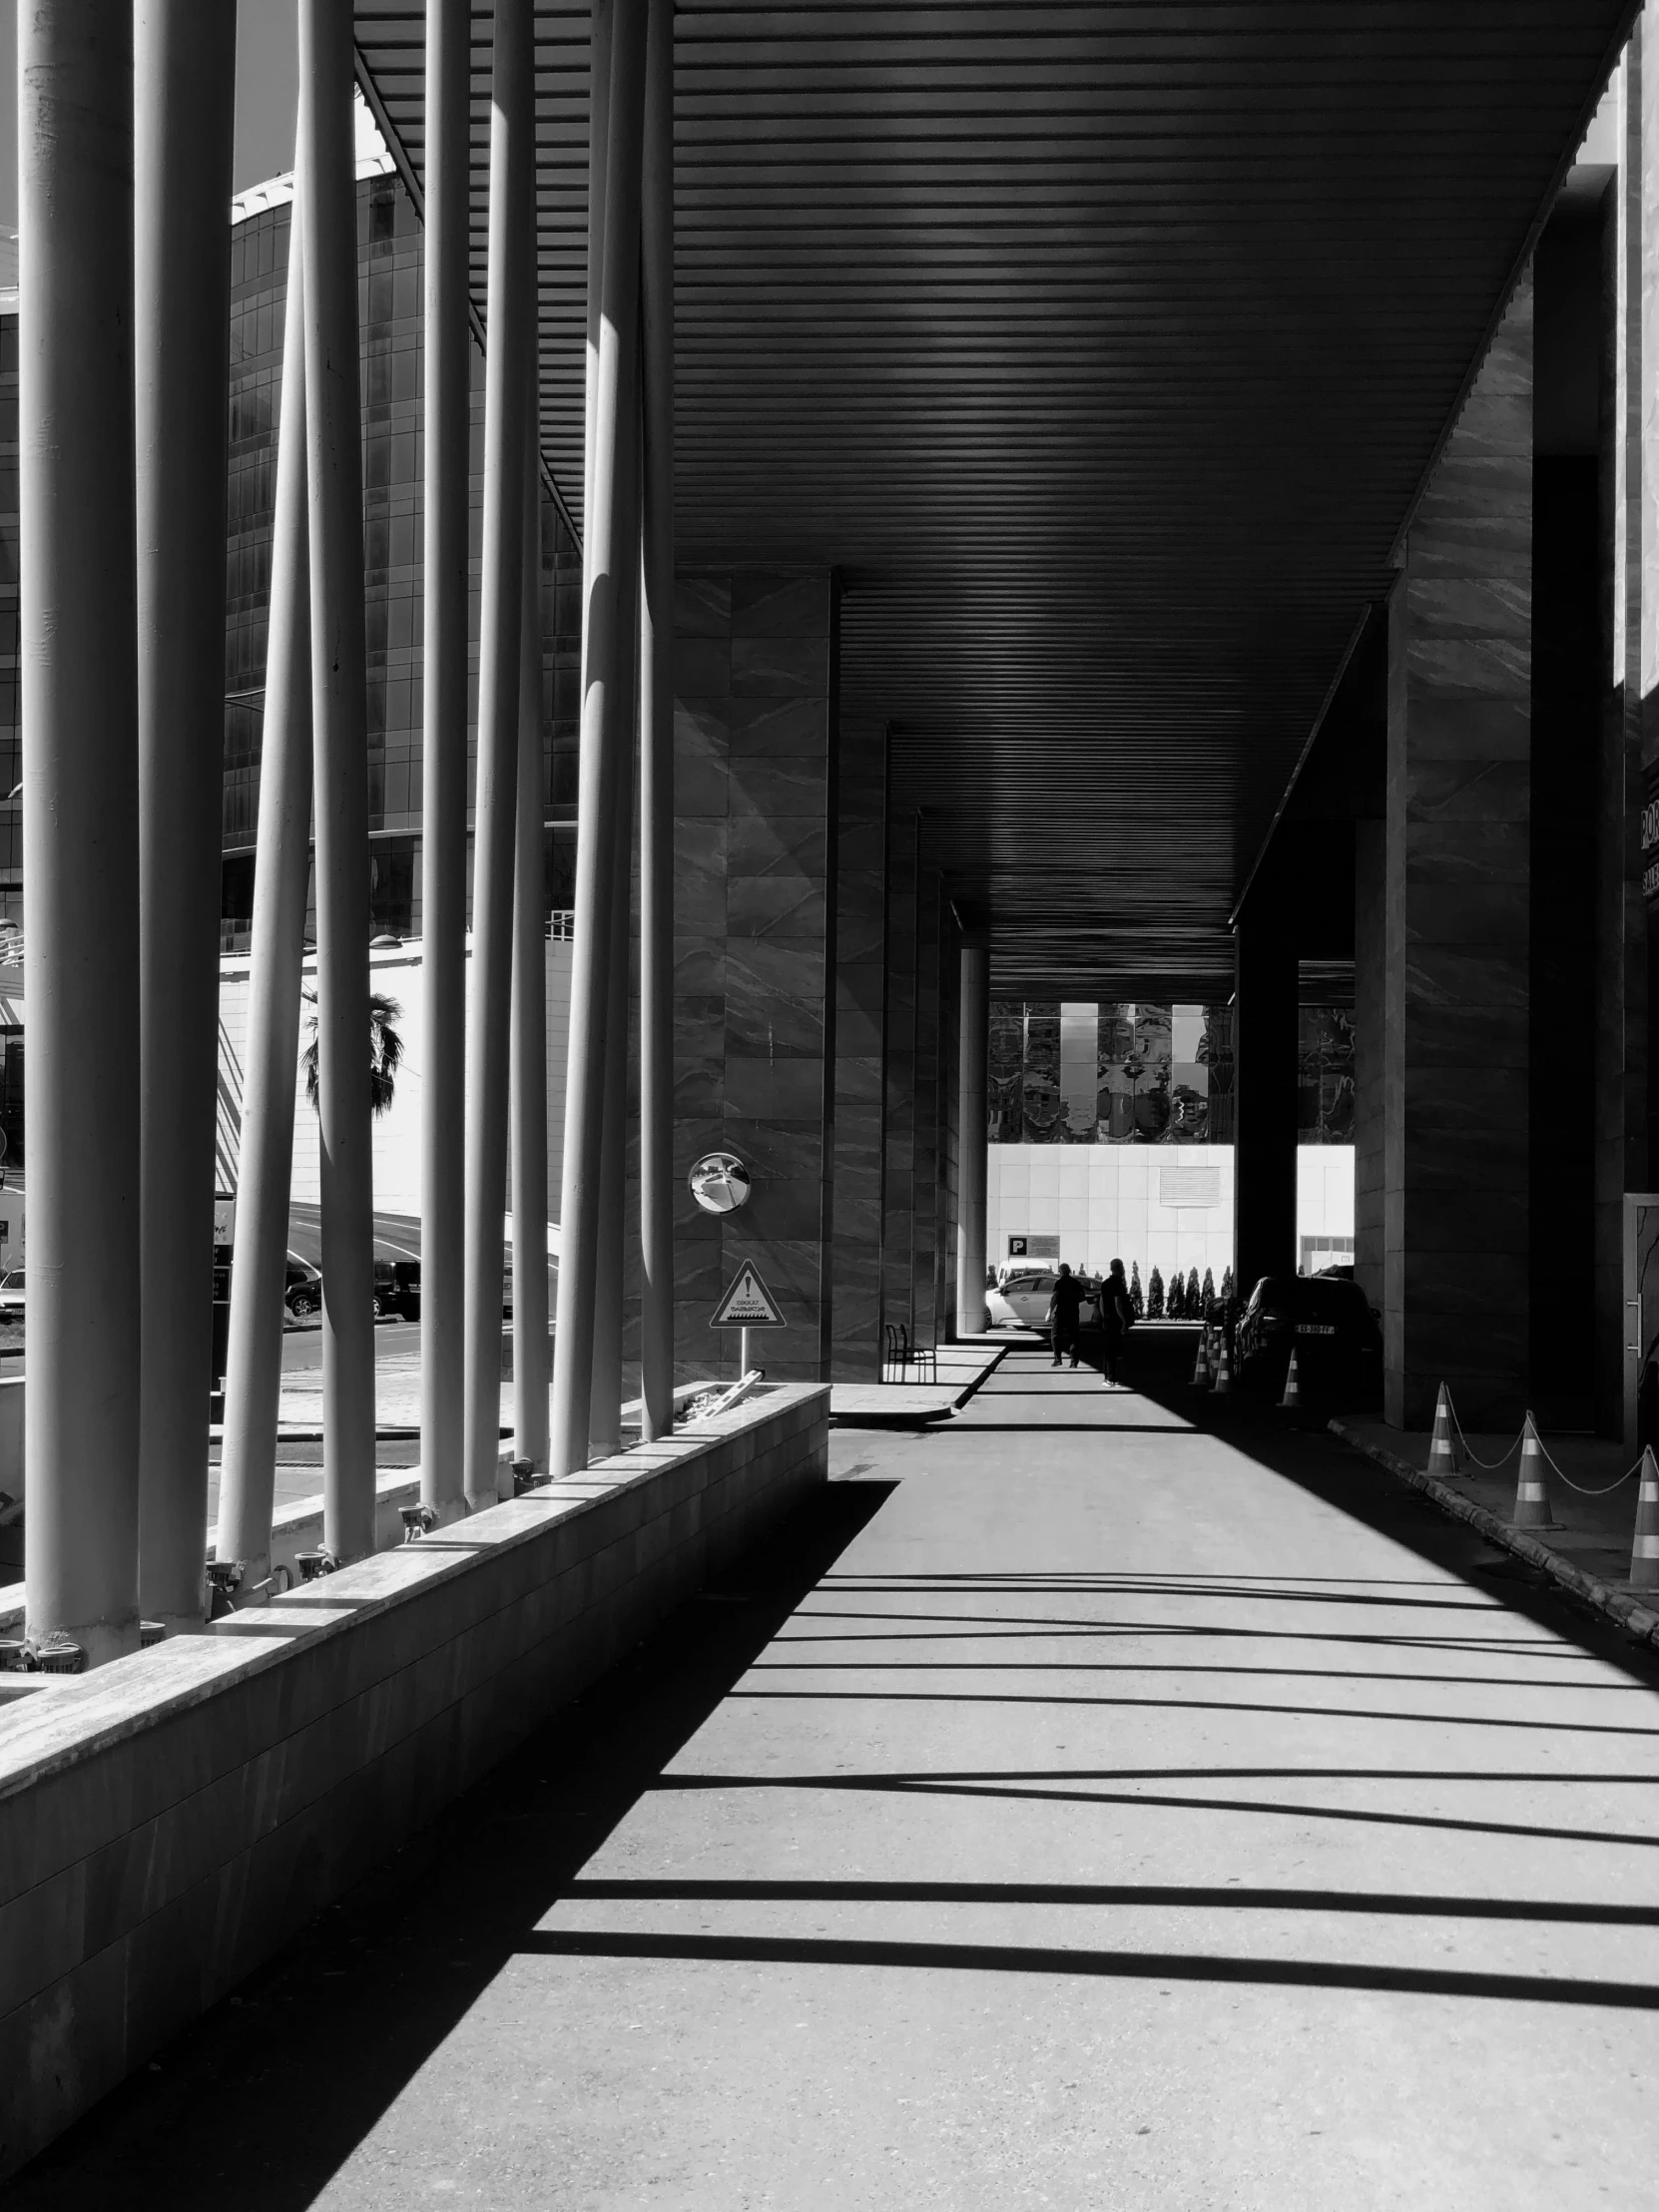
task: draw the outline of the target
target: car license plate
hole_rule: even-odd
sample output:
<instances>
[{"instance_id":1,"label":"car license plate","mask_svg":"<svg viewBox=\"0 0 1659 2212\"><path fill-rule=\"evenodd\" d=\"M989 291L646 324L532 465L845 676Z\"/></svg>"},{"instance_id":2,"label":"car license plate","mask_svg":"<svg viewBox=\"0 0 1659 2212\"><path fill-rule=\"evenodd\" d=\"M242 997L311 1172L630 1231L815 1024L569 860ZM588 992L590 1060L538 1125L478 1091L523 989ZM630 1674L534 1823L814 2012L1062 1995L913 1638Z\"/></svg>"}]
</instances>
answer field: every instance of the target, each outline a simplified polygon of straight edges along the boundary
<instances>
[{"instance_id":1,"label":"car license plate","mask_svg":"<svg viewBox=\"0 0 1659 2212\"><path fill-rule=\"evenodd\" d=\"M1337 1333L1335 1325L1307 1324L1297 1324L1295 1333L1300 1336L1332 1337Z\"/></svg>"}]
</instances>

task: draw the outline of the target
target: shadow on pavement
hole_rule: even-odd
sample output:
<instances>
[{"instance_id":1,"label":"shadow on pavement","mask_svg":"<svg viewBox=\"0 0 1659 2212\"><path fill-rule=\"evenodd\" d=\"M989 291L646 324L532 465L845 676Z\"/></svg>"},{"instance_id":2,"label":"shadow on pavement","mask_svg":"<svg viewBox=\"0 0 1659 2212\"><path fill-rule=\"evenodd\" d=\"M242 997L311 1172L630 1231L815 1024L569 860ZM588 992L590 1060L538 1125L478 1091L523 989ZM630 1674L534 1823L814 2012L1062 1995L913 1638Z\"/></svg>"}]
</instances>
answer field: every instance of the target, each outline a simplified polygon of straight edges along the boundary
<instances>
[{"instance_id":1,"label":"shadow on pavement","mask_svg":"<svg viewBox=\"0 0 1659 2212\"><path fill-rule=\"evenodd\" d=\"M80 2212L99 2204L167 2204L176 2212L234 2204L240 2212L296 2212L308 2205L533 1930L550 1905L719 1704L802 1599L878 1510L894 1485L865 1480L831 1482L767 1543L671 1617L651 1638L197 2024L0 2191L6 2212Z\"/></svg>"}]
</instances>

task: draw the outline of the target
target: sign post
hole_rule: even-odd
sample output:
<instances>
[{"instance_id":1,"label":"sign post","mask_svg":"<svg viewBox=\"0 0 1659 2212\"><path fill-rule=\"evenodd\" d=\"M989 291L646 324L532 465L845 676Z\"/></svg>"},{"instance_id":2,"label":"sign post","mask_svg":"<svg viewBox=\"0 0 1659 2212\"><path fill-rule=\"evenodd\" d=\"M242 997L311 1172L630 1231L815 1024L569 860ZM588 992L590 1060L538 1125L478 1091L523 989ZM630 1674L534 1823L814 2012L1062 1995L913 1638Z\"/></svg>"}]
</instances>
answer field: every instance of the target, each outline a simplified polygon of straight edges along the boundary
<instances>
[{"instance_id":1,"label":"sign post","mask_svg":"<svg viewBox=\"0 0 1659 2212\"><path fill-rule=\"evenodd\" d=\"M746 1261L720 1300L711 1319L710 1328L720 1329L736 1327L740 1329L740 1379L751 1373L750 1358L751 1331L758 1328L783 1328L787 1326L774 1299L753 1263Z\"/></svg>"}]
</instances>

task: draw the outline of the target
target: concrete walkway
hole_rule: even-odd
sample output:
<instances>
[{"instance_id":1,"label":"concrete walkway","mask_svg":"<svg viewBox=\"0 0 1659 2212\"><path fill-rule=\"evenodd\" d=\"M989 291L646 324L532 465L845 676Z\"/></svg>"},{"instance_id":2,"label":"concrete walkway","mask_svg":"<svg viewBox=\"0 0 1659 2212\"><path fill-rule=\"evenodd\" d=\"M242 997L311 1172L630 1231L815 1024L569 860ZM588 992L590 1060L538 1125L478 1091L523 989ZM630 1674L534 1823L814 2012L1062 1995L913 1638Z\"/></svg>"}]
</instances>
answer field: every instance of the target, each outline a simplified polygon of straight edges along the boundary
<instances>
[{"instance_id":1,"label":"concrete walkway","mask_svg":"<svg viewBox=\"0 0 1659 2212\"><path fill-rule=\"evenodd\" d=\"M1017 1350L954 1420L916 1434L836 1433L836 1485L792 1538L676 1621L591 1698L14 2186L7 2208L133 2201L272 2207L804 2208L1470 2208L1649 2206L1659 2148L1659 1714L1652 1665L1334 1439L1234 1407L1225 1433L1189 1426L1183 1395L1105 1394L1096 1379Z\"/></svg>"}]
</instances>

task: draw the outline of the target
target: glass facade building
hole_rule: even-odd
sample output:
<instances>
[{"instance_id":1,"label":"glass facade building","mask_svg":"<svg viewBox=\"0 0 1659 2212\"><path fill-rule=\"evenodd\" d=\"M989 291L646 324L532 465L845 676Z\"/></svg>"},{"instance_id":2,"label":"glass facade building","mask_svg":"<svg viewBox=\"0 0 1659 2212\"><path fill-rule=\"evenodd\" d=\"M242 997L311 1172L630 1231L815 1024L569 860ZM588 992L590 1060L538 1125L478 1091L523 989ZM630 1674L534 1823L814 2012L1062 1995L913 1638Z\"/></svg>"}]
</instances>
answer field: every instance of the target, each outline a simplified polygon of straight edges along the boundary
<instances>
[{"instance_id":1,"label":"glass facade building","mask_svg":"<svg viewBox=\"0 0 1659 2212\"><path fill-rule=\"evenodd\" d=\"M369 822L372 844L370 932L408 938L421 934L423 511L423 242L418 218L400 179L388 173L361 179L357 188L360 370L362 409ZM222 949L244 950L249 942L258 809L290 203L278 181L233 227L229 412L228 588ZM542 504L543 735L548 907L569 908L573 873L578 730L580 557L569 529L544 484ZM472 503L469 701L469 793L475 742L483 448L483 358L472 348Z\"/></svg>"}]
</instances>

